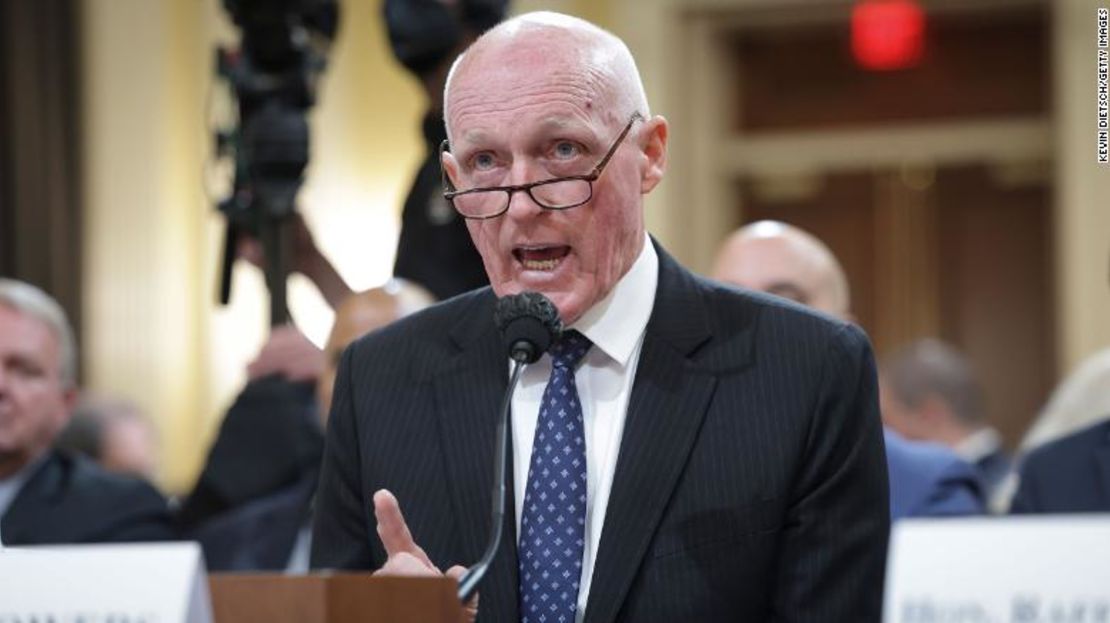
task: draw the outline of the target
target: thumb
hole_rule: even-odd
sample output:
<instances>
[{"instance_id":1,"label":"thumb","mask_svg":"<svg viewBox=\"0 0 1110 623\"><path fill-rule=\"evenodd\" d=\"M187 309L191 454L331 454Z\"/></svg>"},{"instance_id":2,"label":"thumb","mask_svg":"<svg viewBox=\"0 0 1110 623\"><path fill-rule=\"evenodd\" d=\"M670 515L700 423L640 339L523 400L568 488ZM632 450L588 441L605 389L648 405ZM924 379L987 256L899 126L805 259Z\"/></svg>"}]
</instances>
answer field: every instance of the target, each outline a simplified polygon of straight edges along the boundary
<instances>
[{"instance_id":1,"label":"thumb","mask_svg":"<svg viewBox=\"0 0 1110 623\"><path fill-rule=\"evenodd\" d=\"M469 602L464 606L465 612L467 616L467 620L471 622L475 621L478 612L479 594L476 592ZM468 569L459 565L455 565L446 571L445 575L456 580L456 582L460 582Z\"/></svg>"}]
</instances>

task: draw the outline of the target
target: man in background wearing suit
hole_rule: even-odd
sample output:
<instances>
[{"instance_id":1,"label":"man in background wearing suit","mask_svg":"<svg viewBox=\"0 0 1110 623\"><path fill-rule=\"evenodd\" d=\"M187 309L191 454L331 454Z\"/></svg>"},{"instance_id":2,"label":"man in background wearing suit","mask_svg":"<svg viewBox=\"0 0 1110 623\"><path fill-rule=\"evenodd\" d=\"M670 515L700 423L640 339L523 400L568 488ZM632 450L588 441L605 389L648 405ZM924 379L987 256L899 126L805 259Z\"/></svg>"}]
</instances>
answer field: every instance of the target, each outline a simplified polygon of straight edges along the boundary
<instances>
[{"instance_id":1,"label":"man in background wearing suit","mask_svg":"<svg viewBox=\"0 0 1110 623\"><path fill-rule=\"evenodd\" d=\"M926 338L906 345L880 362L881 393L884 422L908 439L937 442L947 446L976 469L989 501L1000 497L1002 486L1012 467L1010 457L1003 446L1000 433L987 423L983 393L969 360L954 347L934 338ZM991 504L1000 512L1004 511L1004 502Z\"/></svg>"},{"instance_id":2,"label":"man in background wearing suit","mask_svg":"<svg viewBox=\"0 0 1110 623\"><path fill-rule=\"evenodd\" d=\"M775 294L806 305L847 322L852 322L849 285L842 266L825 244L807 232L782 222L761 221L741 228L730 236L720 250L713 275L716 279L746 288ZM885 436L892 520L908 517L936 517L981 514L984 508L981 486L970 465L939 444L910 442L887 430Z\"/></svg>"},{"instance_id":3,"label":"man in background wearing suit","mask_svg":"<svg viewBox=\"0 0 1110 623\"><path fill-rule=\"evenodd\" d=\"M32 285L8 279L0 279L0 540L7 545L23 545L166 540L174 537L167 504L154 487L139 478L109 473L87 459L54 450L52 444L69 419L76 400L76 348L72 330L61 307L51 297Z\"/></svg>"},{"instance_id":4,"label":"man in background wearing suit","mask_svg":"<svg viewBox=\"0 0 1110 623\"><path fill-rule=\"evenodd\" d=\"M650 112L633 59L622 41L586 22L551 12L519 16L492 29L459 57L448 80L444 104L451 150L442 157L455 208L464 218L493 285L430 308L357 341L345 353L337 376L319 492L313 547L313 565L432 576L448 565L477 561L487 543L495 429L510 363L492 319L496 297L532 289L553 300L568 330L539 361L528 367L512 402L511 499L500 549L481 587L479 618L488 621L878 621L889 517L886 474L874 366L867 339L858 328L762 294L741 292L698 278L677 263L645 233L642 198L662 180L667 158L668 123Z\"/></svg>"}]
</instances>

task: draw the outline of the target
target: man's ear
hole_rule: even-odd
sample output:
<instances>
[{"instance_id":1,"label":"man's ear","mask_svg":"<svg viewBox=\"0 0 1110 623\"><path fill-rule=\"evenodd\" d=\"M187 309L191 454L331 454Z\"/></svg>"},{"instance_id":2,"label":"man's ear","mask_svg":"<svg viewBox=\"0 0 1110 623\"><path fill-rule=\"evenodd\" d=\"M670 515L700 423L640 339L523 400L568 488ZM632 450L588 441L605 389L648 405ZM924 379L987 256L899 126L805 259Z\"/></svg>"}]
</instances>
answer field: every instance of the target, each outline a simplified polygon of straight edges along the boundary
<instances>
[{"instance_id":1,"label":"man's ear","mask_svg":"<svg viewBox=\"0 0 1110 623\"><path fill-rule=\"evenodd\" d=\"M71 419L79 399L80 392L76 386L70 386L62 391L62 400L63 406L55 424L57 428L56 434L67 427Z\"/></svg>"},{"instance_id":2,"label":"man's ear","mask_svg":"<svg viewBox=\"0 0 1110 623\"><path fill-rule=\"evenodd\" d=\"M646 194L651 192L662 179L666 168L667 158L668 125L666 119L658 115L647 121L641 139L643 153L645 160L642 172L641 193Z\"/></svg>"},{"instance_id":3,"label":"man's ear","mask_svg":"<svg viewBox=\"0 0 1110 623\"><path fill-rule=\"evenodd\" d=\"M441 166L451 184L456 188L458 188L458 164L453 155L448 151L445 150L440 153Z\"/></svg>"}]
</instances>

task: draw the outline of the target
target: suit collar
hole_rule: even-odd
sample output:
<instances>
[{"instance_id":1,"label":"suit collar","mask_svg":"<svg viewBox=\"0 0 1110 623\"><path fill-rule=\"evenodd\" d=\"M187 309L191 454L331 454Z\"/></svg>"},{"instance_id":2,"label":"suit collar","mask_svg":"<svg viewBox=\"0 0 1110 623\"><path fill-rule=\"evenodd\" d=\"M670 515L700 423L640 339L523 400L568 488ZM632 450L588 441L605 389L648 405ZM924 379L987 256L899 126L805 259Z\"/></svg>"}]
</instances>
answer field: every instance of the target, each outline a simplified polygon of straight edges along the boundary
<instances>
[{"instance_id":1,"label":"suit collar","mask_svg":"<svg viewBox=\"0 0 1110 623\"><path fill-rule=\"evenodd\" d=\"M645 233L645 241L640 254L627 273L619 280L610 293L590 309L572 326L586 336L594 346L623 368L627 367L640 342L653 309L658 283L658 254Z\"/></svg>"}]
</instances>

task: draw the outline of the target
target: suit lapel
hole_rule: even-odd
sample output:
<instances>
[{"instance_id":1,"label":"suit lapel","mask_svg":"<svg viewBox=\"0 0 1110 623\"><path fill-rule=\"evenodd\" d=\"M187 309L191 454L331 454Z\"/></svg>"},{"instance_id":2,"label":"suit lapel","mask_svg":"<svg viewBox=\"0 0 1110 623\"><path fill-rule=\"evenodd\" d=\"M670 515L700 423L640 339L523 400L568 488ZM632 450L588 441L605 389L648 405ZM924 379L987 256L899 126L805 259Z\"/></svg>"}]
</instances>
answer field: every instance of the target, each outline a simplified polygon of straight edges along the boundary
<instances>
[{"instance_id":1,"label":"suit lapel","mask_svg":"<svg viewBox=\"0 0 1110 623\"><path fill-rule=\"evenodd\" d=\"M619 456L592 578L585 621L589 623L609 623L615 619L630 588L688 458L716 384L715 376L694 366L689 358L709 337L705 311L694 278L657 247L660 258L660 275L654 310L646 331L621 442Z\"/></svg>"},{"instance_id":2,"label":"suit lapel","mask_svg":"<svg viewBox=\"0 0 1110 623\"><path fill-rule=\"evenodd\" d=\"M460 320L450 335L458 350L457 354L436 377L434 383L447 481L450 486L454 515L450 520L459 536L462 554L466 557L459 564L470 564L480 559L489 538L491 493L496 429L500 403L508 381L508 363L492 320L493 294ZM482 620L511 620L517 617L517 571L513 492L510 469L505 524L499 551L480 587Z\"/></svg>"}]
</instances>

